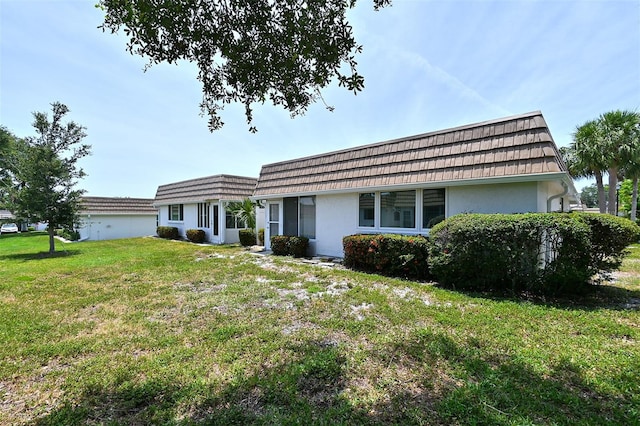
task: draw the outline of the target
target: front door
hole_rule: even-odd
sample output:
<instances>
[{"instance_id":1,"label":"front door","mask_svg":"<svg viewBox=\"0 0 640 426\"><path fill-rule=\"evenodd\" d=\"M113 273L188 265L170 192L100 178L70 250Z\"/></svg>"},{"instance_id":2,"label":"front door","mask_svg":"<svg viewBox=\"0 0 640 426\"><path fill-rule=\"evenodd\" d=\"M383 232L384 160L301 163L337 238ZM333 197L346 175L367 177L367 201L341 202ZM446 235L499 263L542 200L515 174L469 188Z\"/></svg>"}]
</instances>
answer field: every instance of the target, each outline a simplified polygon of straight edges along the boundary
<instances>
[{"instance_id":1,"label":"front door","mask_svg":"<svg viewBox=\"0 0 640 426\"><path fill-rule=\"evenodd\" d=\"M270 250L270 240L271 236L280 235L280 203L276 202L277 203L268 203L267 208L268 221L267 226L267 231L268 235L265 236L265 246Z\"/></svg>"}]
</instances>

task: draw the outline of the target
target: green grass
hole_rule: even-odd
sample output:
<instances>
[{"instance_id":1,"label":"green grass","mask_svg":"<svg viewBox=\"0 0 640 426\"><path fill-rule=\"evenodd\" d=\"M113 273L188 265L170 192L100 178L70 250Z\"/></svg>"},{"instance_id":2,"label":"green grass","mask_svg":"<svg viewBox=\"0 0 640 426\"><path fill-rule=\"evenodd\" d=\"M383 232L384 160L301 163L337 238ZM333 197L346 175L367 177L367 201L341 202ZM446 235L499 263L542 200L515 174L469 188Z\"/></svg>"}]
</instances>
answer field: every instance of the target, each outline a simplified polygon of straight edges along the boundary
<instances>
[{"instance_id":1,"label":"green grass","mask_svg":"<svg viewBox=\"0 0 640 426\"><path fill-rule=\"evenodd\" d=\"M617 279L578 299L524 300L443 290L434 285L303 264L290 259L252 255L237 247L212 247L148 238L58 245L59 254L47 256L47 237L41 233L0 236L0 424L172 424L176 425L281 424L638 424L640 413L640 247L634 246Z\"/></svg>"}]
</instances>

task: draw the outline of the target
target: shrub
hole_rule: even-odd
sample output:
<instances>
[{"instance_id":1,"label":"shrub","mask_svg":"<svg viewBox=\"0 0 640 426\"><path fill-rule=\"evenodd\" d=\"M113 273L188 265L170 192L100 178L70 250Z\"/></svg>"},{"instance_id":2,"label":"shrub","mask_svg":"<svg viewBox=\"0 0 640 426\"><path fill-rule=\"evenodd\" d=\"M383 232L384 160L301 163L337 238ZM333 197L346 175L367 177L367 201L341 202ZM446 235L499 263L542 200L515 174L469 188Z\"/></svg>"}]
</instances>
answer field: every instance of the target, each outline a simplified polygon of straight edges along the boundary
<instances>
[{"instance_id":1,"label":"shrub","mask_svg":"<svg viewBox=\"0 0 640 426\"><path fill-rule=\"evenodd\" d=\"M279 255L284 256L288 254L288 242L289 236L277 235L270 238L271 245L271 249L274 255Z\"/></svg>"},{"instance_id":2,"label":"shrub","mask_svg":"<svg viewBox=\"0 0 640 426\"><path fill-rule=\"evenodd\" d=\"M65 240L72 241L77 241L80 239L80 235L78 231L74 230L66 229L67 228L63 229L57 229L56 231L56 235L65 239Z\"/></svg>"},{"instance_id":3,"label":"shrub","mask_svg":"<svg viewBox=\"0 0 640 426\"><path fill-rule=\"evenodd\" d=\"M309 244L309 240L307 237L297 236L291 236L287 244L288 254L294 256L292 257L298 258L306 256L306 254Z\"/></svg>"},{"instance_id":4,"label":"shrub","mask_svg":"<svg viewBox=\"0 0 640 426\"><path fill-rule=\"evenodd\" d=\"M581 291L587 284L591 275L589 253L591 248L589 227L576 216L565 214L498 214L465 214L452 217L434 227L430 234L429 266L432 273L441 284L457 288L463 288L523 291L551 294Z\"/></svg>"},{"instance_id":5,"label":"shrub","mask_svg":"<svg viewBox=\"0 0 640 426\"><path fill-rule=\"evenodd\" d=\"M277 236L272 236L270 240L271 242L271 249L274 255L290 255L294 257L305 257L307 249L309 245L309 239L305 237L277 235Z\"/></svg>"},{"instance_id":6,"label":"shrub","mask_svg":"<svg viewBox=\"0 0 640 426\"><path fill-rule=\"evenodd\" d=\"M258 231L258 237L257 235L258 243L258 244L263 245L264 245L265 242L264 237L265 230L264 228L260 228Z\"/></svg>"},{"instance_id":7,"label":"shrub","mask_svg":"<svg viewBox=\"0 0 640 426\"><path fill-rule=\"evenodd\" d=\"M574 215L586 223L590 228L591 244L592 248L590 254L592 273L602 272L609 272L619 267L626 252L627 246L640 238L640 227L628 219L605 214L587 213L581 213L575 212Z\"/></svg>"},{"instance_id":8,"label":"shrub","mask_svg":"<svg viewBox=\"0 0 640 426\"><path fill-rule=\"evenodd\" d=\"M160 238L171 239L178 239L180 238L179 231L177 227L165 226L158 226L157 229L157 234Z\"/></svg>"},{"instance_id":9,"label":"shrub","mask_svg":"<svg viewBox=\"0 0 640 426\"><path fill-rule=\"evenodd\" d=\"M186 232L186 236L188 240L194 243L202 243L204 242L206 238L206 234L204 230L200 229L188 229Z\"/></svg>"},{"instance_id":10,"label":"shrub","mask_svg":"<svg viewBox=\"0 0 640 426\"><path fill-rule=\"evenodd\" d=\"M239 232L239 236L240 244L245 247L250 246L252 246L256 244L256 236L255 232L251 229L240 229Z\"/></svg>"},{"instance_id":11,"label":"shrub","mask_svg":"<svg viewBox=\"0 0 640 426\"><path fill-rule=\"evenodd\" d=\"M365 235L361 234L343 237L344 259L344 265L352 268L391 276L412 277L421 279L429 277L429 270L427 261L429 250L429 241L424 236L407 236L391 234Z\"/></svg>"}]
</instances>

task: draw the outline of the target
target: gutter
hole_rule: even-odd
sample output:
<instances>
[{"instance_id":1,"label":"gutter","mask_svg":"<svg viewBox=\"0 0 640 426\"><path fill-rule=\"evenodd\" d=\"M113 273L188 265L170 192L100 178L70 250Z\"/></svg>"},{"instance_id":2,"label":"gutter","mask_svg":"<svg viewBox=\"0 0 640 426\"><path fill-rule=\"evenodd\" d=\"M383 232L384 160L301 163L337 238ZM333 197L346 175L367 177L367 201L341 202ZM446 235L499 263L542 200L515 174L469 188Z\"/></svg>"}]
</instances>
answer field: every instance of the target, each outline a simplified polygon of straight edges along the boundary
<instances>
[{"instance_id":1,"label":"gutter","mask_svg":"<svg viewBox=\"0 0 640 426\"><path fill-rule=\"evenodd\" d=\"M551 212L551 207L553 200L564 197L564 196L568 194L569 190L569 188L567 184L563 181L561 181L561 184L563 188L563 192L552 196L548 198L547 203L547 213Z\"/></svg>"}]
</instances>

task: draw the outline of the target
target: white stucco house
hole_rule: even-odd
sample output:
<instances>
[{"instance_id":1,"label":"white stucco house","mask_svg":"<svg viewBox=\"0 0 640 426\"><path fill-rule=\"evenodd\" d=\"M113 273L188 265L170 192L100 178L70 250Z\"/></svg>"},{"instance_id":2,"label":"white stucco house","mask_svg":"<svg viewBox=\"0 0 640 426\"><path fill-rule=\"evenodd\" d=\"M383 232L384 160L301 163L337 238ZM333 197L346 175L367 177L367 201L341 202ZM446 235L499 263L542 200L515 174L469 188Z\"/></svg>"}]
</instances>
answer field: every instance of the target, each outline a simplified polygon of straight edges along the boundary
<instances>
[{"instance_id":1,"label":"white stucco house","mask_svg":"<svg viewBox=\"0 0 640 426\"><path fill-rule=\"evenodd\" d=\"M80 240L106 240L137 237L155 235L157 224L157 211L153 206L153 199L120 197L104 197L84 196L81 201L82 207L80 211L80 224L76 229L80 235Z\"/></svg>"},{"instance_id":2,"label":"white stucco house","mask_svg":"<svg viewBox=\"0 0 640 426\"><path fill-rule=\"evenodd\" d=\"M514 116L296 159L266 165L262 167L253 198L262 201L265 208L265 239L268 247L271 235L297 235L309 237L312 255L343 256L342 237L357 233L390 233L427 235L431 227L442 218L465 212L486 213L511 213L569 211L571 202L577 202L579 196L540 111Z\"/></svg>"},{"instance_id":3,"label":"white stucco house","mask_svg":"<svg viewBox=\"0 0 640 426\"><path fill-rule=\"evenodd\" d=\"M186 229L201 229L205 231L207 241L216 244L227 244L239 242L239 231L246 226L238 222L235 217L226 211L226 207L229 202L244 200L252 195L257 182L257 178L221 174L162 185L158 187L154 201L154 205L158 210L159 225L177 227L181 236L186 236ZM258 229L264 227L264 215L259 208L260 213L256 215Z\"/></svg>"}]
</instances>

